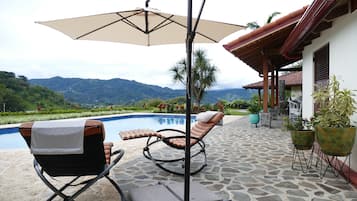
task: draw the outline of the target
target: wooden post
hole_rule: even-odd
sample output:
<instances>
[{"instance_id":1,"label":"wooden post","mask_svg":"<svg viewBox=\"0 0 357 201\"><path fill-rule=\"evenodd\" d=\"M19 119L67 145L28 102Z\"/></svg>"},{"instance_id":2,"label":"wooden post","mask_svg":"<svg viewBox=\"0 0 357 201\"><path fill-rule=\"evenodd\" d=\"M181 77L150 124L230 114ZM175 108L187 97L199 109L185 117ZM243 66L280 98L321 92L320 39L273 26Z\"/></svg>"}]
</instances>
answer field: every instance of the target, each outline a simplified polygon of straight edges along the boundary
<instances>
[{"instance_id":1,"label":"wooden post","mask_svg":"<svg viewBox=\"0 0 357 201\"><path fill-rule=\"evenodd\" d=\"M270 99L271 106L272 108L275 104L275 97L274 99L275 95L274 91L275 89L275 83L274 85L275 81L275 78L274 69L272 69L271 74L271 84L270 82L271 90L271 101Z\"/></svg>"},{"instance_id":2,"label":"wooden post","mask_svg":"<svg viewBox=\"0 0 357 201\"><path fill-rule=\"evenodd\" d=\"M268 62L265 56L262 57L263 63L263 112L267 113L268 111L268 80Z\"/></svg>"}]
</instances>

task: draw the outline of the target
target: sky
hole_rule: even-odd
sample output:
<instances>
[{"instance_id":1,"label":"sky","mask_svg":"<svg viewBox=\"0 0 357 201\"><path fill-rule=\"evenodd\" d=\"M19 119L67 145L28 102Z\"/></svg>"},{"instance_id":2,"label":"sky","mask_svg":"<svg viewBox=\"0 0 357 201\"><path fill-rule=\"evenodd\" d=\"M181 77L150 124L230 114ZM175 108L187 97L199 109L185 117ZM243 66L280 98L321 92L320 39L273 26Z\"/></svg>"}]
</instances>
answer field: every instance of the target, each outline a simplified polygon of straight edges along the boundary
<instances>
[{"instance_id":1,"label":"sky","mask_svg":"<svg viewBox=\"0 0 357 201\"><path fill-rule=\"evenodd\" d=\"M0 0L0 71L8 71L25 76L30 79L39 78L47 78L58 76L69 78L82 78L105 79L118 78L137 81L142 83L177 89L184 87L180 84L172 82L172 75L168 70L180 60L185 57L185 44L153 46L149 47L117 43L94 41L73 40L64 34L35 22L111 12L134 9L145 5L145 0L19 0ZM311 3L311 0L207 0L201 18L204 19L242 25L246 25L248 22L257 21L260 26L264 24L270 14L276 11L281 12L275 19L282 17ZM223 48L223 45L252 30L244 30L235 33L214 44L194 44L194 49L204 49L211 63L218 68L217 77L217 82L213 89L234 88L239 88L247 84L261 80L256 72ZM171 13L187 16L187 0L150 0L150 7L166 13ZM201 1L195 0L193 4L193 16L197 15Z\"/></svg>"}]
</instances>

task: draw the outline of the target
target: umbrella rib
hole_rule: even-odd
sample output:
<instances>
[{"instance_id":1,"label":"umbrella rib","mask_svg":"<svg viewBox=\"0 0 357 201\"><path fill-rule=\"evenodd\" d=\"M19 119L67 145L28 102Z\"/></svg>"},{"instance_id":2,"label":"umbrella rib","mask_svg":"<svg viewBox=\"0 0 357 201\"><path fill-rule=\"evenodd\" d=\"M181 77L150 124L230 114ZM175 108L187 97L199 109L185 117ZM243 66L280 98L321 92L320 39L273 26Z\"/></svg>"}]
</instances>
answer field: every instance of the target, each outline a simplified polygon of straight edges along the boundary
<instances>
[{"instance_id":1,"label":"umbrella rib","mask_svg":"<svg viewBox=\"0 0 357 201\"><path fill-rule=\"evenodd\" d=\"M174 22L172 21L174 20L170 20L174 15L169 16L171 17L165 17L161 15L158 16L165 18L164 19L164 20L151 29L150 32L161 29L162 28ZM156 14L158 13L153 13Z\"/></svg>"},{"instance_id":2,"label":"umbrella rib","mask_svg":"<svg viewBox=\"0 0 357 201\"><path fill-rule=\"evenodd\" d=\"M130 26L144 33L146 33L146 31L145 31L138 26L134 24L136 23L131 22L128 18L133 16L136 15L137 15L143 12L142 10L140 13L136 13L133 15L127 17L123 17L123 16L119 14L121 13L115 13L119 16L123 18L122 19L123 23L125 23Z\"/></svg>"},{"instance_id":3,"label":"umbrella rib","mask_svg":"<svg viewBox=\"0 0 357 201\"><path fill-rule=\"evenodd\" d=\"M74 39L80 39L93 33L100 30L105 28L116 23L121 21L126 22L124 21L128 19L127 18L134 16L142 12L140 9L141 12L137 12L130 15L126 17L124 17L118 13L115 13L119 16L122 17L122 18L109 23L97 28L92 30L77 37ZM138 27L134 27L140 30L141 32L142 30Z\"/></svg>"},{"instance_id":4,"label":"umbrella rib","mask_svg":"<svg viewBox=\"0 0 357 201\"><path fill-rule=\"evenodd\" d=\"M155 14L171 22L172 23L168 23L156 29L156 30L163 27L168 25L169 24L174 23L184 28L186 28L186 26L185 25L180 23L176 21L171 19L174 15L169 16L171 17L166 17L160 14L161 13L152 12ZM212 42L218 43L218 41L206 35L199 32L197 32L195 33L203 37L208 39L209 40L214 41ZM164 20L163 22L165 22Z\"/></svg>"}]
</instances>

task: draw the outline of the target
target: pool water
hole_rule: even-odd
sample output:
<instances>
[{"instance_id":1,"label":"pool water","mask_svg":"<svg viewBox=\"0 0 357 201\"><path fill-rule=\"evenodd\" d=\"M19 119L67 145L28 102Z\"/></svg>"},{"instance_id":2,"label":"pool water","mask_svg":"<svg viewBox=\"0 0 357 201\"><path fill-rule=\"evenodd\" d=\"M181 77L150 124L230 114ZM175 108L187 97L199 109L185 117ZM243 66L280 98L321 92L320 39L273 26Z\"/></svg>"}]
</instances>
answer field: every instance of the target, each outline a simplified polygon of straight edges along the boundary
<instances>
[{"instance_id":1,"label":"pool water","mask_svg":"<svg viewBox=\"0 0 357 201\"><path fill-rule=\"evenodd\" d=\"M181 115L127 115L123 116L119 116L99 119L97 119L103 121L105 129L106 135L105 141L110 142L120 141L119 131L135 129L151 129L156 130L166 128L172 128L183 127L186 121L185 116ZM18 128L7 128L5 129L0 129L0 149L15 149L26 148L27 146L24 140L18 131ZM195 117L192 117L191 121L194 122L195 121Z\"/></svg>"}]
</instances>

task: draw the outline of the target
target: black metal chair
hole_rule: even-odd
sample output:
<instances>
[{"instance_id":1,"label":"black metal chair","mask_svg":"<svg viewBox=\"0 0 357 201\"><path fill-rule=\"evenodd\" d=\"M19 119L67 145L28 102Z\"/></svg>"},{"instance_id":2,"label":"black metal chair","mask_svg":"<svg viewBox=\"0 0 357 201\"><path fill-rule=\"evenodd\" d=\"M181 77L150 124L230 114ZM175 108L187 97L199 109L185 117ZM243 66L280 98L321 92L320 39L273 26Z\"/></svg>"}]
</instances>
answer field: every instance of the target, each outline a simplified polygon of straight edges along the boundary
<instances>
[{"instance_id":1,"label":"black metal chair","mask_svg":"<svg viewBox=\"0 0 357 201\"><path fill-rule=\"evenodd\" d=\"M51 155L44 155L34 154L34 160L33 162L36 173L41 179L54 193L48 200L52 200L57 196L61 197L65 200L73 200L99 180L106 177L118 192L122 201L125 200L123 193L117 183L109 177L110 170L117 164L124 154L124 150L111 151L113 144L111 143L103 143L105 135L104 127L101 121L93 120L87 120L84 129L83 154ZM31 147L31 133L33 122L28 122L20 125L19 130L22 136L25 140L30 149ZM74 178L63 186L58 188L53 185L48 179L48 177L61 177L64 176L70 176ZM75 192L71 195L67 195L63 192L67 187L74 186L79 186L82 185L80 189ZM93 176L92 178L75 184L73 183L83 176ZM109 157L116 156L113 160Z\"/></svg>"}]
</instances>

